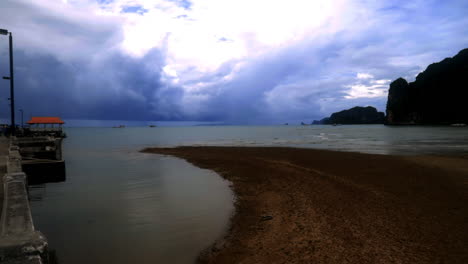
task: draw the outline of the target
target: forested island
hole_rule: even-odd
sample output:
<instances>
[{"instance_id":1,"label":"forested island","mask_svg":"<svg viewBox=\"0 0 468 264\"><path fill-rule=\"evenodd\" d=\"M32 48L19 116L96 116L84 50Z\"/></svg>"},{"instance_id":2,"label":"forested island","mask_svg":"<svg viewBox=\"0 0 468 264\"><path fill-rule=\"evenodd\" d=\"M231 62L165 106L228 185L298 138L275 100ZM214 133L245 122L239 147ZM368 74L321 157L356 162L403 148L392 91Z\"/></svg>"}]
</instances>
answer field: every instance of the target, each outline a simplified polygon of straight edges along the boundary
<instances>
[{"instance_id":1,"label":"forested island","mask_svg":"<svg viewBox=\"0 0 468 264\"><path fill-rule=\"evenodd\" d=\"M383 124L385 119L385 114L382 112L378 112L377 109L371 106L363 107L356 106L356 107L338 112L332 114L331 116L318 121L316 119L312 124Z\"/></svg>"}]
</instances>

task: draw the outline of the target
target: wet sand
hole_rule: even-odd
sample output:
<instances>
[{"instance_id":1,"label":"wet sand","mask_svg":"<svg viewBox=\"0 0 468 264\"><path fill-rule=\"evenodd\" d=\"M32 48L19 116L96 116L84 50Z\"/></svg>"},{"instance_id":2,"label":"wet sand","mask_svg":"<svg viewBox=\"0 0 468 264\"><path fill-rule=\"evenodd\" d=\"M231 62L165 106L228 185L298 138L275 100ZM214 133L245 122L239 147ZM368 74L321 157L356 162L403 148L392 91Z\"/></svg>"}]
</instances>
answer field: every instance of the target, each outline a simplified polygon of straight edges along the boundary
<instances>
[{"instance_id":1,"label":"wet sand","mask_svg":"<svg viewBox=\"0 0 468 264\"><path fill-rule=\"evenodd\" d=\"M468 157L453 157L417 156L409 157L375 155L307 149L283 148L205 147L180 147L176 148L149 148L145 152L171 155L182 158L200 167L213 170L233 183L232 188L237 196L236 213L231 220L231 226L226 237L201 255L199 262L204 263L468 263Z\"/></svg>"}]
</instances>

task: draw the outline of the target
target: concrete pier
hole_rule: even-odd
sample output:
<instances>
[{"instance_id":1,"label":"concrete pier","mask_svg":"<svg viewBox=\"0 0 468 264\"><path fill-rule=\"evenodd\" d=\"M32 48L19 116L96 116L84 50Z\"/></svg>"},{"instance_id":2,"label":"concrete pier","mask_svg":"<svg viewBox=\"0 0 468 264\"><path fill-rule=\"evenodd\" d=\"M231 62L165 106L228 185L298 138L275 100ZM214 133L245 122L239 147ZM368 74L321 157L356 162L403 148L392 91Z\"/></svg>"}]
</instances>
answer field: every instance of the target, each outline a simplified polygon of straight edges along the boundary
<instances>
[{"instance_id":1,"label":"concrete pier","mask_svg":"<svg viewBox=\"0 0 468 264\"><path fill-rule=\"evenodd\" d=\"M22 156L24 158L48 159L53 160L62 160L62 154L61 147L63 138L50 137L46 136L42 136L40 137L21 137L12 139L14 145L18 146Z\"/></svg>"},{"instance_id":2,"label":"concrete pier","mask_svg":"<svg viewBox=\"0 0 468 264\"><path fill-rule=\"evenodd\" d=\"M58 138L46 136L39 137L19 137L12 140L13 144L18 146L20 154L22 158L22 169L27 175L29 184L37 184L51 182L58 182L65 181L66 176L65 169L65 162L62 158L62 142L63 138Z\"/></svg>"},{"instance_id":3,"label":"concrete pier","mask_svg":"<svg viewBox=\"0 0 468 264\"><path fill-rule=\"evenodd\" d=\"M17 145L11 144L9 139L0 137L0 172L5 175L1 177L2 185L2 207L0 219L0 263L26 263L43 264L48 263L48 244L46 239L43 234L35 230L32 217L28 198L26 174L22 170L22 161L19 149Z\"/></svg>"}]
</instances>

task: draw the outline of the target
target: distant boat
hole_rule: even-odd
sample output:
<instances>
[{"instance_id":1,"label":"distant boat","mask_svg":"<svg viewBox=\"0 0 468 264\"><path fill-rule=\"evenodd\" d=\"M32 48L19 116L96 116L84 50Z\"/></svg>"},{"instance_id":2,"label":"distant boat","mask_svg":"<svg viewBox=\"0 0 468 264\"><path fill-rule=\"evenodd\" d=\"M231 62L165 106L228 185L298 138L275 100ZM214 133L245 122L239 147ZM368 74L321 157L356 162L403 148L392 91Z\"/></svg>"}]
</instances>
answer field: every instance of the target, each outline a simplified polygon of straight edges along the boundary
<instances>
[{"instance_id":1,"label":"distant boat","mask_svg":"<svg viewBox=\"0 0 468 264\"><path fill-rule=\"evenodd\" d=\"M152 127L156 127L156 125L149 125L149 127L154 128Z\"/></svg>"},{"instance_id":2,"label":"distant boat","mask_svg":"<svg viewBox=\"0 0 468 264\"><path fill-rule=\"evenodd\" d=\"M467 126L467 124L461 123L454 123L456 124L451 124L452 127L463 127Z\"/></svg>"},{"instance_id":3,"label":"distant boat","mask_svg":"<svg viewBox=\"0 0 468 264\"><path fill-rule=\"evenodd\" d=\"M125 128L125 125L120 125L119 126L115 126L112 128Z\"/></svg>"}]
</instances>

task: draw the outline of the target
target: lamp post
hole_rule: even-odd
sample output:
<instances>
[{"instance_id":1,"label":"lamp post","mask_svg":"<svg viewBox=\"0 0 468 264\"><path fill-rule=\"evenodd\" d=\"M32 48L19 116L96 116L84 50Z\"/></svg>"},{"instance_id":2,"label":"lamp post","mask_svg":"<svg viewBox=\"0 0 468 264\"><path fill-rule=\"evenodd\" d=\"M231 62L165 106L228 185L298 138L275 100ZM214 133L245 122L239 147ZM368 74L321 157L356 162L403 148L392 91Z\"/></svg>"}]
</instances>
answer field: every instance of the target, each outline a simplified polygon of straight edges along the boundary
<instances>
[{"instance_id":1,"label":"lamp post","mask_svg":"<svg viewBox=\"0 0 468 264\"><path fill-rule=\"evenodd\" d=\"M12 33L7 30L3 29L0 29L0 35L9 35L9 46L10 72L10 76L8 77L3 77L3 79L8 80L10 80L10 104L11 110L10 108L11 114L11 134L15 136L15 129L16 131L15 122L14 91L14 80L13 59L13 46Z\"/></svg>"}]
</instances>

